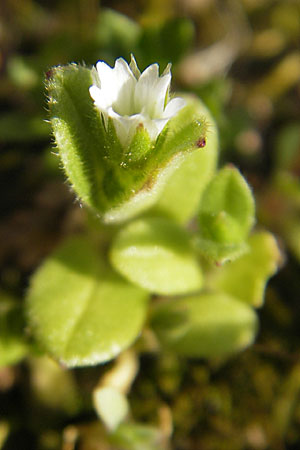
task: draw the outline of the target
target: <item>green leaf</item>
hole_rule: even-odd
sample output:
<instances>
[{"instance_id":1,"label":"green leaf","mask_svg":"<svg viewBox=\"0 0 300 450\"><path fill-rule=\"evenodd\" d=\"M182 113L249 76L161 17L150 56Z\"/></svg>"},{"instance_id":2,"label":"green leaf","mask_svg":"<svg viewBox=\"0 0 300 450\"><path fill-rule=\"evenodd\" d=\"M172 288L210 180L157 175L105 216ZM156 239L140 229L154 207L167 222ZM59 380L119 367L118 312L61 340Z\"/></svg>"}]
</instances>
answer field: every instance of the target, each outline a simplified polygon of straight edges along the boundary
<instances>
[{"instance_id":1,"label":"green leaf","mask_svg":"<svg viewBox=\"0 0 300 450\"><path fill-rule=\"evenodd\" d=\"M200 231L197 244L199 249L206 256L213 259L218 262L223 262L228 259L232 259L237 257L247 250L244 242L254 223L255 206L253 197L249 187L244 179L237 169L230 167L225 167L215 176L206 189L202 198L199 219L199 227Z\"/></svg>"},{"instance_id":2,"label":"green leaf","mask_svg":"<svg viewBox=\"0 0 300 450\"><path fill-rule=\"evenodd\" d=\"M205 293L200 295L164 302L155 307L152 319L152 326L158 338L162 345L178 354L193 357L208 357L225 356L242 349L251 344L255 336L257 325L256 315L251 307L225 294L219 293Z\"/></svg>"},{"instance_id":3,"label":"green leaf","mask_svg":"<svg viewBox=\"0 0 300 450\"><path fill-rule=\"evenodd\" d=\"M0 367L18 363L26 354L28 350L27 344L25 343L24 336L24 323L23 312L20 306L12 298L1 292L0 301Z\"/></svg>"},{"instance_id":4,"label":"green leaf","mask_svg":"<svg viewBox=\"0 0 300 450\"><path fill-rule=\"evenodd\" d=\"M93 365L112 359L135 340L141 330L147 309L148 296L143 290L128 283L105 265L93 243L82 237L77 237L69 240L50 257L45 262L33 277L28 295L27 304L29 322L40 343L47 352L69 367Z\"/></svg>"},{"instance_id":5,"label":"green leaf","mask_svg":"<svg viewBox=\"0 0 300 450\"><path fill-rule=\"evenodd\" d=\"M188 118L204 117L207 125L206 142L205 146L187 155L182 163L169 178L163 189L163 191L154 207L154 211L157 211L174 219L181 223L185 223L191 219L195 214L199 206L201 196L207 184L213 175L216 167L218 152L218 134L215 122L207 109L201 101L190 96L185 96L188 103L186 110L186 115L182 115L172 121L170 125L175 132L176 128L181 126L180 122L191 120Z\"/></svg>"},{"instance_id":6,"label":"green leaf","mask_svg":"<svg viewBox=\"0 0 300 450\"><path fill-rule=\"evenodd\" d=\"M216 268L208 282L209 285L215 289L219 290L233 296L241 301L246 302L256 307L262 306L264 299L264 293L267 281L270 277L276 273L279 264L281 260L281 256L275 238L269 232L259 232L252 235L249 239L249 252L230 264L226 265L221 268Z\"/></svg>"},{"instance_id":7,"label":"green leaf","mask_svg":"<svg viewBox=\"0 0 300 450\"><path fill-rule=\"evenodd\" d=\"M167 295L174 294L179 294L198 290L202 285L202 274L195 255L190 244L188 234L177 225L165 219L159 218L149 218L137 220L131 223L126 227L120 231L112 245L110 253L111 263L121 274L134 283L154 293Z\"/></svg>"}]
</instances>

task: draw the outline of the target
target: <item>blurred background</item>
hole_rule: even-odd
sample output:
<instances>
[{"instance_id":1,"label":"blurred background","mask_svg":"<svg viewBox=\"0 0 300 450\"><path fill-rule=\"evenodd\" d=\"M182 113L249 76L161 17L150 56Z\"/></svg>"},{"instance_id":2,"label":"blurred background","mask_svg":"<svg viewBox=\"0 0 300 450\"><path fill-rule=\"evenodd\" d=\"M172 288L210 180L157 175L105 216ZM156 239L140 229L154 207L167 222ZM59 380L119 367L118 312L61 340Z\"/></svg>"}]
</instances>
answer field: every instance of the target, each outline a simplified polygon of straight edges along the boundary
<instances>
[{"instance_id":1,"label":"blurred background","mask_svg":"<svg viewBox=\"0 0 300 450\"><path fill-rule=\"evenodd\" d=\"M260 313L260 331L256 342L250 349L225 361L179 360L169 355L141 355L139 372L129 396L134 421L152 426L153 436L141 442L134 436L125 449L231 450L254 449L296 450L300 447L300 192L300 0L51 0L0 0L0 165L1 177L0 204L1 212L0 235L0 334L4 332L4 315L12 315L17 337L24 327L22 304L30 276L49 252L66 236L84 228L84 213L67 186L52 144L47 115L44 76L52 66L74 62L91 65L102 59L112 64L119 55L128 60L133 52L141 70L152 62L159 62L162 71L168 62L172 62L173 90L194 92L207 104L217 122L220 133L220 166L229 161L238 166L253 188L257 203L257 227L272 230L282 250L282 268L268 285L265 304ZM36 356L25 359L28 347L17 340L0 349L0 450L107 450L119 448L110 442L93 409L91 393L100 376L109 366L63 371L49 359ZM164 437L157 442L157 433Z\"/></svg>"}]
</instances>

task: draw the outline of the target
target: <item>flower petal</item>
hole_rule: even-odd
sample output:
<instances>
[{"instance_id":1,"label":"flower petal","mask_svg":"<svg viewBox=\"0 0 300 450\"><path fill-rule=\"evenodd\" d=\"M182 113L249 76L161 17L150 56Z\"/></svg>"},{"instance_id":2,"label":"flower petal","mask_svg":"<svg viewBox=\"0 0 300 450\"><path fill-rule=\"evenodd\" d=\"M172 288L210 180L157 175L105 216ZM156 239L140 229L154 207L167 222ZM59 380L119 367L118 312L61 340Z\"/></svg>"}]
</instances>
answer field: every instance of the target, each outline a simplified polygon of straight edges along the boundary
<instances>
[{"instance_id":1,"label":"flower petal","mask_svg":"<svg viewBox=\"0 0 300 450\"><path fill-rule=\"evenodd\" d=\"M134 90L137 82L135 77L132 71L125 60L122 58L118 58L116 61L114 70L115 82L115 88L117 93L115 101L113 103L113 109L121 115L130 115L134 114Z\"/></svg>"},{"instance_id":2,"label":"flower petal","mask_svg":"<svg viewBox=\"0 0 300 450\"><path fill-rule=\"evenodd\" d=\"M103 94L102 94L105 99L107 104L111 104L115 99L116 95L116 91L114 88L114 78L113 71L114 69L112 68L103 61L99 61L96 65L100 83L100 88Z\"/></svg>"},{"instance_id":3,"label":"flower petal","mask_svg":"<svg viewBox=\"0 0 300 450\"><path fill-rule=\"evenodd\" d=\"M158 136L161 132L167 123L169 119L145 119L143 123L148 132L150 137L153 141L157 139Z\"/></svg>"},{"instance_id":4,"label":"flower petal","mask_svg":"<svg viewBox=\"0 0 300 450\"><path fill-rule=\"evenodd\" d=\"M118 137L123 147L127 147L130 143L132 139L138 125L144 121L144 117L142 115L138 114L130 116L119 116L118 114L110 112L109 114L111 118L112 117Z\"/></svg>"},{"instance_id":5,"label":"flower petal","mask_svg":"<svg viewBox=\"0 0 300 450\"><path fill-rule=\"evenodd\" d=\"M174 98L167 104L165 109L163 113L163 117L169 119L179 112L179 110L183 108L186 104L186 102L183 98L177 97L175 98Z\"/></svg>"},{"instance_id":6,"label":"flower petal","mask_svg":"<svg viewBox=\"0 0 300 450\"><path fill-rule=\"evenodd\" d=\"M159 118L162 117L167 96L171 80L171 74L169 73L158 79L153 91L152 96L152 98L151 117L155 118Z\"/></svg>"},{"instance_id":7,"label":"flower petal","mask_svg":"<svg viewBox=\"0 0 300 450\"><path fill-rule=\"evenodd\" d=\"M96 66L100 82L100 87L102 95L102 103L106 105L114 105L115 109L121 114L130 114L132 107L133 99L132 101L133 92L136 82L136 80L126 61L122 58L118 58L115 63L115 67L113 69L103 61L99 61Z\"/></svg>"},{"instance_id":8,"label":"flower petal","mask_svg":"<svg viewBox=\"0 0 300 450\"><path fill-rule=\"evenodd\" d=\"M145 106L148 112L148 104L152 105L153 101L153 89L155 86L159 76L159 69L157 64L153 64L144 70L137 82L134 95L134 103L136 111L141 111Z\"/></svg>"},{"instance_id":9,"label":"flower petal","mask_svg":"<svg viewBox=\"0 0 300 450\"><path fill-rule=\"evenodd\" d=\"M153 64L146 68L141 75L133 55L131 55L131 61L129 65L122 57L116 60L114 69L101 60L97 64L97 72L92 74L94 84L90 88L90 94L99 110L103 113L105 118L112 117L120 141L123 146L129 145L138 125L142 123L149 133L151 139L154 141L161 132L170 118L174 116L185 104L184 100L180 98L176 98L167 103L169 90L171 79L171 65L168 65L160 77L158 64Z\"/></svg>"},{"instance_id":10,"label":"flower petal","mask_svg":"<svg viewBox=\"0 0 300 450\"><path fill-rule=\"evenodd\" d=\"M101 110L106 110L110 105L110 100L104 91L94 85L92 85L89 89L90 95L94 101L96 106Z\"/></svg>"}]
</instances>

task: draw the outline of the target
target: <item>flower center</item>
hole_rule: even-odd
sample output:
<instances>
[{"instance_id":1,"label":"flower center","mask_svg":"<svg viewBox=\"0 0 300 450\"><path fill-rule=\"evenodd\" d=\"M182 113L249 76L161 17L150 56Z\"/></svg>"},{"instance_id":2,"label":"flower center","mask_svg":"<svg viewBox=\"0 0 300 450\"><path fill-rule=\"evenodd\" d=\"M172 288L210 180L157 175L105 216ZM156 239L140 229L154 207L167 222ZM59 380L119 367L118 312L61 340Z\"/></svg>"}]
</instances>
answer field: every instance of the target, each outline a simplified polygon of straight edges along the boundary
<instances>
[{"instance_id":1,"label":"flower center","mask_svg":"<svg viewBox=\"0 0 300 450\"><path fill-rule=\"evenodd\" d=\"M121 116L132 116L138 114L147 115L150 119L154 119L151 109L151 104L149 104L149 101L144 103L139 100L136 95L135 89L136 87L136 83L133 83L132 80L127 80L129 81L125 82L117 94L115 99L112 103L112 107L113 111Z\"/></svg>"}]
</instances>

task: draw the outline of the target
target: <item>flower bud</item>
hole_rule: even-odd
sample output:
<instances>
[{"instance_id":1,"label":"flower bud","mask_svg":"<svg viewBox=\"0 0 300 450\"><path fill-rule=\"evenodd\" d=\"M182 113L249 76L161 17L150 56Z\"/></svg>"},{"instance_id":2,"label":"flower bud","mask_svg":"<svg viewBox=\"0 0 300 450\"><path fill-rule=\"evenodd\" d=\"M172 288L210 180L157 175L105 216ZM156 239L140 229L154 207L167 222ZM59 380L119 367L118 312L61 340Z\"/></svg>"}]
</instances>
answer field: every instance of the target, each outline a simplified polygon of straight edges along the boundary
<instances>
[{"instance_id":1,"label":"flower bud","mask_svg":"<svg viewBox=\"0 0 300 450\"><path fill-rule=\"evenodd\" d=\"M117 59L114 68L101 61L97 63L97 69L73 64L52 68L47 81L50 118L59 154L69 181L81 201L91 207L104 222L113 222L126 220L151 206L156 200L169 175L181 162L186 154L194 150L201 151L207 138L206 133L207 125L204 117L195 116L196 103L194 99L190 102L178 97L169 99L169 89L171 78L170 65L160 77L158 64L152 64L141 74L133 57L129 66L122 58Z\"/></svg>"}]
</instances>

